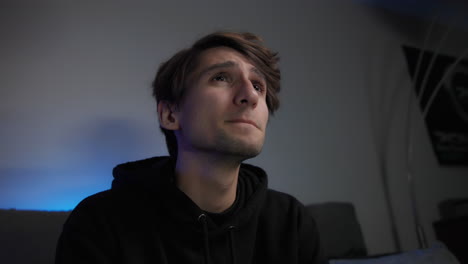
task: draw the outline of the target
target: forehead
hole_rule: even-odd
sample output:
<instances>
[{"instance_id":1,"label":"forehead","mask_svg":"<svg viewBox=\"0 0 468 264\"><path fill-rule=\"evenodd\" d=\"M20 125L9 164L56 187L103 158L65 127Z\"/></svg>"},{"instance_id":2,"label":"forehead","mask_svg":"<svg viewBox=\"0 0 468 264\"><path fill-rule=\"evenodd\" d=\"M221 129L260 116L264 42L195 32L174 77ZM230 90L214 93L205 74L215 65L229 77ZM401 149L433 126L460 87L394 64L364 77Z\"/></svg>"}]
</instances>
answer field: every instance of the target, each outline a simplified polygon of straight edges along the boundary
<instances>
[{"instance_id":1,"label":"forehead","mask_svg":"<svg viewBox=\"0 0 468 264\"><path fill-rule=\"evenodd\" d=\"M228 58L236 58L248 61L248 60L244 55L232 48L223 46L218 46L220 47L215 47L207 49L201 52L199 56L199 63L212 61L215 62L219 62L219 60L224 60Z\"/></svg>"},{"instance_id":2,"label":"forehead","mask_svg":"<svg viewBox=\"0 0 468 264\"><path fill-rule=\"evenodd\" d=\"M216 47L207 49L200 53L197 60L196 66L194 72L199 74L202 71L213 65L219 64L227 62L233 62L237 65L244 65L250 68L256 68L251 60L239 52L231 48L222 46L220 47Z\"/></svg>"}]
</instances>

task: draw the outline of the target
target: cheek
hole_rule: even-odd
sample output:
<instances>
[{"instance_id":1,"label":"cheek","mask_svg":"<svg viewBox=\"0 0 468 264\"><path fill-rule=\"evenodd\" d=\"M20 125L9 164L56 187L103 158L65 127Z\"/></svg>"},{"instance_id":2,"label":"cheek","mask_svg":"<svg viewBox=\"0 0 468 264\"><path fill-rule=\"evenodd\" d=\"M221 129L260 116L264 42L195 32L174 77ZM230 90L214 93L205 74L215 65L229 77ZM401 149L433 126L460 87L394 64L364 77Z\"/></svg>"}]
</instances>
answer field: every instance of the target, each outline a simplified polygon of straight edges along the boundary
<instances>
[{"instance_id":1,"label":"cheek","mask_svg":"<svg viewBox=\"0 0 468 264\"><path fill-rule=\"evenodd\" d=\"M269 111L267 106L266 103L262 105L260 113L261 120L262 120L266 128L267 122L268 124L269 115Z\"/></svg>"},{"instance_id":2,"label":"cheek","mask_svg":"<svg viewBox=\"0 0 468 264\"><path fill-rule=\"evenodd\" d=\"M215 102L205 101L195 101L194 99L193 103L187 104L185 108L184 106L183 113L181 116L181 128L185 130L189 130L194 132L201 131L202 133L206 133L212 129L216 125L215 123L219 121L219 116L220 110Z\"/></svg>"}]
</instances>

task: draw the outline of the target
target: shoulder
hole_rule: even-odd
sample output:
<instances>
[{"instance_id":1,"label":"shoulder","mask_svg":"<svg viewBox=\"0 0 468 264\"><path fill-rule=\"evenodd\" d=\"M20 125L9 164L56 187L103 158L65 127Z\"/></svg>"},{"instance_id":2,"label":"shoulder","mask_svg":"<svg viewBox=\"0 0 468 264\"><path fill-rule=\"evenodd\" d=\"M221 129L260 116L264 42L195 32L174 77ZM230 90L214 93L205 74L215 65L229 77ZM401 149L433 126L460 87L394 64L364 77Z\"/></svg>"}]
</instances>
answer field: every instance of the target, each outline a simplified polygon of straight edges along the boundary
<instances>
[{"instance_id":1,"label":"shoulder","mask_svg":"<svg viewBox=\"0 0 468 264\"><path fill-rule=\"evenodd\" d=\"M114 219L118 219L122 220L139 211L142 212L147 211L142 207L146 206L143 198L143 194L137 192L129 189L124 189L120 190L107 190L89 196L82 200L74 209L71 213L67 221L68 226L84 222L105 223L109 223L114 221Z\"/></svg>"},{"instance_id":2,"label":"shoulder","mask_svg":"<svg viewBox=\"0 0 468 264\"><path fill-rule=\"evenodd\" d=\"M109 189L106 191L100 192L89 196L84 199L74 208L66 222L65 226L76 226L81 225L84 223L93 221L97 218L101 218L109 212L112 205L112 195Z\"/></svg>"},{"instance_id":3,"label":"shoulder","mask_svg":"<svg viewBox=\"0 0 468 264\"><path fill-rule=\"evenodd\" d=\"M304 205L292 195L282 192L270 189L268 189L267 192L265 201L264 206L271 210L274 209L284 212L285 211L293 211L302 210L304 207Z\"/></svg>"},{"instance_id":4,"label":"shoulder","mask_svg":"<svg viewBox=\"0 0 468 264\"><path fill-rule=\"evenodd\" d=\"M85 198L77 205L75 209L82 209L95 208L100 210L107 209L112 209L116 207L121 208L128 206L137 206L149 197L148 193L141 189L134 188L132 186L125 188L113 189L105 190L89 196Z\"/></svg>"},{"instance_id":5,"label":"shoulder","mask_svg":"<svg viewBox=\"0 0 468 264\"><path fill-rule=\"evenodd\" d=\"M121 194L117 193L113 190L106 190L89 196L85 198L80 202L78 204L72 212L79 212L106 211L111 210L114 206L120 199Z\"/></svg>"},{"instance_id":6,"label":"shoulder","mask_svg":"<svg viewBox=\"0 0 468 264\"><path fill-rule=\"evenodd\" d=\"M75 209L88 208L88 207L99 206L104 206L112 201L112 197L114 196L111 190L105 190L107 191L102 191L89 196L85 198L77 205Z\"/></svg>"},{"instance_id":7,"label":"shoulder","mask_svg":"<svg viewBox=\"0 0 468 264\"><path fill-rule=\"evenodd\" d=\"M308 213L304 205L292 195L277 191L272 190L268 190L264 208L265 208L264 214L265 218L263 220L266 222L276 223L273 230L285 229L290 233L294 234L294 241L297 241L299 257L305 263L326 263L321 247L317 225L315 220L312 215Z\"/></svg>"},{"instance_id":8,"label":"shoulder","mask_svg":"<svg viewBox=\"0 0 468 264\"><path fill-rule=\"evenodd\" d=\"M134 215L130 210L132 207L121 203L124 199L132 200L132 196L111 190L107 190L92 195L82 200L71 213L63 226L62 232L58 241L56 255L57 263L75 263L76 259L88 259L90 263L97 263L98 258L100 263L114 263L117 256L121 241L125 240L128 232L121 226L139 226L137 222L139 217Z\"/></svg>"},{"instance_id":9,"label":"shoulder","mask_svg":"<svg viewBox=\"0 0 468 264\"><path fill-rule=\"evenodd\" d=\"M267 189L267 199L272 199L276 201L299 203L300 203L295 197L287 193L271 189Z\"/></svg>"},{"instance_id":10,"label":"shoulder","mask_svg":"<svg viewBox=\"0 0 468 264\"><path fill-rule=\"evenodd\" d=\"M269 189L268 188L266 198L262 210L262 214L264 218L271 219L275 219L275 221L284 224L295 225L298 229L315 230L316 228L316 222L312 215L308 211L302 203L292 195L282 192Z\"/></svg>"},{"instance_id":11,"label":"shoulder","mask_svg":"<svg viewBox=\"0 0 468 264\"><path fill-rule=\"evenodd\" d=\"M300 222L304 221L304 218L310 218L306 215L306 211L304 205L297 199L293 196L289 194L282 192L274 190L268 189L266 193L265 199L262 206L261 213L261 217L267 221L271 221L271 219L275 219L275 221L272 221L280 225L296 226L300 224Z\"/></svg>"}]
</instances>

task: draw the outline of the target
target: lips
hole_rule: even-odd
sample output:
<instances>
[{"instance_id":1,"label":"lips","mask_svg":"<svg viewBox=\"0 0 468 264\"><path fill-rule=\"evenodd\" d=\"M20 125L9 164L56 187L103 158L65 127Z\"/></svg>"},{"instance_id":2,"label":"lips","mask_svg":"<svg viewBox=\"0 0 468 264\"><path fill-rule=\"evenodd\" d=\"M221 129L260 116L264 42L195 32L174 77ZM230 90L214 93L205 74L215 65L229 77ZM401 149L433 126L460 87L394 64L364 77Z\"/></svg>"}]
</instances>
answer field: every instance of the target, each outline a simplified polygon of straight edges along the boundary
<instances>
[{"instance_id":1,"label":"lips","mask_svg":"<svg viewBox=\"0 0 468 264\"><path fill-rule=\"evenodd\" d=\"M260 129L256 123L254 121L246 119L234 119L226 121L229 123L244 123L252 125L258 129Z\"/></svg>"}]
</instances>

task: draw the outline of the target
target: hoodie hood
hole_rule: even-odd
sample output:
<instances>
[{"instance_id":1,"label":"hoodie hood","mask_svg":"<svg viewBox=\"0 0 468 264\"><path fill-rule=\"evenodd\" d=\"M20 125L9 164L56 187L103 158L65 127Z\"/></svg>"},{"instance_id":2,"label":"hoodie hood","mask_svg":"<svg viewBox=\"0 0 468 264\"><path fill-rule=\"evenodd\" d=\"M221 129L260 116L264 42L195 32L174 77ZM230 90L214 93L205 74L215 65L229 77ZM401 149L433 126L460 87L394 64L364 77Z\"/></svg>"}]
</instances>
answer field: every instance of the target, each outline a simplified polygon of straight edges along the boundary
<instances>
[{"instance_id":1,"label":"hoodie hood","mask_svg":"<svg viewBox=\"0 0 468 264\"><path fill-rule=\"evenodd\" d=\"M161 205L163 210L170 215L173 221L188 224L194 224L199 227L197 223L201 215L206 213L193 202L187 195L177 188L175 184L174 175L175 161L169 157L154 157L148 159L125 163L119 165L114 168L113 173L114 179L112 183L112 189L115 190L130 188L149 194L150 199L156 199L156 204ZM207 223L209 232L221 231L233 226L239 227L246 223L256 210L262 203L266 194L267 186L267 177L265 172L261 168L247 164L241 164L238 181L238 190L237 194L243 197L236 197L236 201L242 200L240 205L234 211L227 222L215 224L208 216Z\"/></svg>"}]
</instances>

